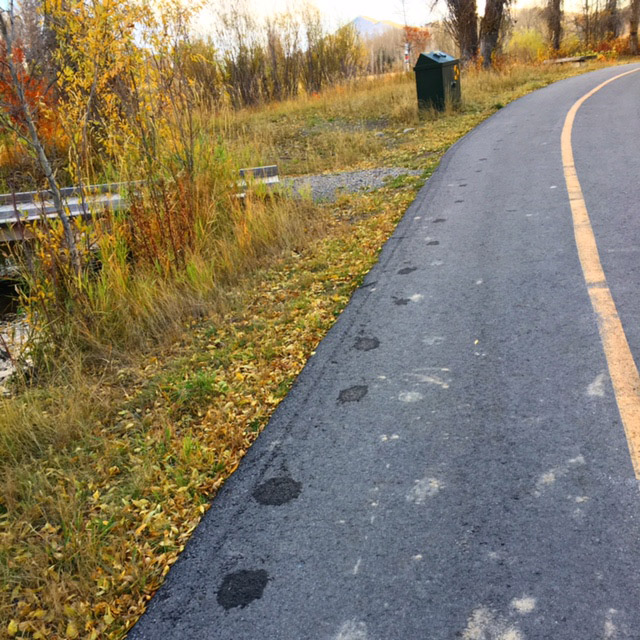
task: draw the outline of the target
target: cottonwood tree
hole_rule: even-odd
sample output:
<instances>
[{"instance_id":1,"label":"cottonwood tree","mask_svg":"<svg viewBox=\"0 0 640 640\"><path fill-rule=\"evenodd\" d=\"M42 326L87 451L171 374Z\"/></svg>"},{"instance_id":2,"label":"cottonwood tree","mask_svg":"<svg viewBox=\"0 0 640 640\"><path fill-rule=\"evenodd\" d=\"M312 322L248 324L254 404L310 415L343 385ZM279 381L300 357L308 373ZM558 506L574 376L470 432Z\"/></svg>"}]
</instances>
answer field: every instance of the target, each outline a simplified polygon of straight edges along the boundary
<instances>
[{"instance_id":1,"label":"cottonwood tree","mask_svg":"<svg viewBox=\"0 0 640 640\"><path fill-rule=\"evenodd\" d=\"M632 0L630 10L630 16L629 23L630 27L629 44L631 55L638 55L639 51L638 34L638 27L640 20L640 0Z\"/></svg>"},{"instance_id":2,"label":"cottonwood tree","mask_svg":"<svg viewBox=\"0 0 640 640\"><path fill-rule=\"evenodd\" d=\"M478 24L477 5L476 0L446 0L448 15L445 21L448 30L457 43L460 50L460 56L463 61L467 62L476 58L478 50Z\"/></svg>"},{"instance_id":3,"label":"cottonwood tree","mask_svg":"<svg viewBox=\"0 0 640 640\"><path fill-rule=\"evenodd\" d=\"M549 0L546 9L546 18L549 35L552 48L556 51L560 50L562 35L563 3L563 0Z\"/></svg>"},{"instance_id":4,"label":"cottonwood tree","mask_svg":"<svg viewBox=\"0 0 640 640\"><path fill-rule=\"evenodd\" d=\"M618 5L617 0L607 0L605 8L604 25L605 38L608 40L614 40L619 34L619 29L620 25L619 18Z\"/></svg>"},{"instance_id":5,"label":"cottonwood tree","mask_svg":"<svg viewBox=\"0 0 640 640\"><path fill-rule=\"evenodd\" d=\"M480 25L480 53L483 59L483 65L486 69L492 66L492 58L498 44L501 30L504 20L505 13L511 0L486 0L485 8L485 12Z\"/></svg>"}]
</instances>

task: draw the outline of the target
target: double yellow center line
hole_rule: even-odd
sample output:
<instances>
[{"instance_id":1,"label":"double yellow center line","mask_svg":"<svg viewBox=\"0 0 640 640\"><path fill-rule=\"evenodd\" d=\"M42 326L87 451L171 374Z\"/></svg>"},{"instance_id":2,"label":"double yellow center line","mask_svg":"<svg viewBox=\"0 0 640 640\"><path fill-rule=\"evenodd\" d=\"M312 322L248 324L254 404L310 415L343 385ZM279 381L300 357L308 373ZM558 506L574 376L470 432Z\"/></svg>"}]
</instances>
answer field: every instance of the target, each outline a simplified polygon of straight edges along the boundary
<instances>
[{"instance_id":1,"label":"double yellow center line","mask_svg":"<svg viewBox=\"0 0 640 640\"><path fill-rule=\"evenodd\" d=\"M599 85L575 102L566 117L561 136L561 148L564 174L572 213L575 239L584 277L594 311L597 317L599 330L619 411L624 427L635 475L640 481L640 377L602 267L594 234L575 166L571 137L576 114L584 102L607 85L622 77L639 72L638 68L613 77Z\"/></svg>"}]
</instances>

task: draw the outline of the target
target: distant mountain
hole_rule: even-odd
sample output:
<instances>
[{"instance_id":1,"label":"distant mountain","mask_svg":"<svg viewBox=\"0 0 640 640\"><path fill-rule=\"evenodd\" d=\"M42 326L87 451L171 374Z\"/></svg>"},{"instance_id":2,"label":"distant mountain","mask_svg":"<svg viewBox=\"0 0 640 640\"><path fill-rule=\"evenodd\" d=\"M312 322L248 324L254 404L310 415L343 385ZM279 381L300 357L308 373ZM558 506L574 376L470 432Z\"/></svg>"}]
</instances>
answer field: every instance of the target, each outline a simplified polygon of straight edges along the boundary
<instances>
[{"instance_id":1,"label":"distant mountain","mask_svg":"<svg viewBox=\"0 0 640 640\"><path fill-rule=\"evenodd\" d=\"M405 28L401 24L386 20L379 21L366 16L359 16L353 20L352 23L358 33L365 38L374 37L391 30L401 29Z\"/></svg>"}]
</instances>

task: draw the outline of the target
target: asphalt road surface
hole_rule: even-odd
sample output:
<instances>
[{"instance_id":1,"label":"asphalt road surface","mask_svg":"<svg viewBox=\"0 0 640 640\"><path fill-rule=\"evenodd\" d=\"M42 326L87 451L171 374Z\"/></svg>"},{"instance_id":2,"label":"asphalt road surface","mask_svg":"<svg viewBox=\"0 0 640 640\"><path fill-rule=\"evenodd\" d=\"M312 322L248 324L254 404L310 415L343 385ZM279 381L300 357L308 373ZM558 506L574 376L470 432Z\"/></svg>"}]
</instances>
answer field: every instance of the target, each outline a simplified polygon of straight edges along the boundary
<instances>
[{"instance_id":1,"label":"asphalt road surface","mask_svg":"<svg viewBox=\"0 0 640 640\"><path fill-rule=\"evenodd\" d=\"M596 321L579 262L561 158L560 137L566 114L575 101L603 81L634 66L607 69L554 84L507 106L455 145L409 209L372 270L234 476L228 481L129 639L319 640L575 640L640 638L640 496ZM636 361L640 360L640 72L609 83L579 109L573 131L575 161L607 279Z\"/></svg>"}]
</instances>

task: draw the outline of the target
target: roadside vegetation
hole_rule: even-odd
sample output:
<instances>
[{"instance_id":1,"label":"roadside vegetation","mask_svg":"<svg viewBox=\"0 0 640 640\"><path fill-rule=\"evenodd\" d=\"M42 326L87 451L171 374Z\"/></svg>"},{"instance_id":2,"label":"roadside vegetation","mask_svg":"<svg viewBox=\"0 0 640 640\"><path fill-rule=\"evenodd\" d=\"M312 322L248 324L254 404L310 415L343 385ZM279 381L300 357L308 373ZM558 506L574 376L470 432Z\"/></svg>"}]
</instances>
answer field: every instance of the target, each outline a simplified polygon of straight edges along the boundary
<instances>
[{"instance_id":1,"label":"roadside vegetation","mask_svg":"<svg viewBox=\"0 0 640 640\"><path fill-rule=\"evenodd\" d=\"M556 80L610 63L602 60L580 68L498 61L490 73L471 64L462 74L463 103L457 111L418 113L413 76L402 73L365 79L348 66L330 73L332 52L349 50L357 61L361 43L345 32L339 39L319 34L317 64L325 65L320 86L306 85L302 74L286 93L261 93L254 103L234 102L235 79L220 79L218 97L202 92L204 52L187 54L190 14L172 9L149 15L133 2L78 4L76 15L51 4L43 24L55 45L44 51L21 49L24 62L15 68L19 81L32 92L21 101L6 58L0 96L4 103L4 136L0 166L7 191L108 181L141 181L130 193L131 210L78 225L70 238L61 219L35 229L32 253L15 252L23 273L19 289L22 310L35 332L25 361L21 362L9 397L0 398L0 605L1 635L30 638L120 638L131 627L177 557L220 486L232 472L368 270L406 208L451 144L509 101ZM276 163L282 176L386 166L420 170L421 176L399 176L374 193L340 194L332 204L251 188L244 199L236 198L238 167ZM54 184L35 155L38 141L51 162ZM142 25L151 47L141 51L140 35L116 25ZM59 72L47 84L43 59ZM24 38L26 22L14 33ZM38 137L28 130L30 116Z\"/></svg>"}]
</instances>

